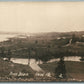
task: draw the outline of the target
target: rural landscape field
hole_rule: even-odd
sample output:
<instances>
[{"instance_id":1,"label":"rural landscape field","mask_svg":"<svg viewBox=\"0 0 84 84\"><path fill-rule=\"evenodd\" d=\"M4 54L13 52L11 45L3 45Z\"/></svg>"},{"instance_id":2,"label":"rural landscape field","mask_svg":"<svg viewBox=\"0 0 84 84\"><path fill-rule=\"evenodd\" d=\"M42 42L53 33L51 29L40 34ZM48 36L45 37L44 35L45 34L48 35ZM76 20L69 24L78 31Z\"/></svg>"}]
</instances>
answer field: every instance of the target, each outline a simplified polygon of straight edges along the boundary
<instances>
[{"instance_id":1,"label":"rural landscape field","mask_svg":"<svg viewBox=\"0 0 84 84\"><path fill-rule=\"evenodd\" d=\"M1 32L0 35L0 39L3 34L4 39L1 39L0 44L0 81L39 81L37 82L44 81L53 81L51 82L58 81L84 81L84 32L82 31L80 32L60 32L36 33L11 33ZM8 38L7 36L8 34Z\"/></svg>"},{"instance_id":2,"label":"rural landscape field","mask_svg":"<svg viewBox=\"0 0 84 84\"><path fill-rule=\"evenodd\" d=\"M15 2L9 0L9 2L0 2L0 82L84 82L84 2L70 2L66 0L63 0L66 2L53 2L55 1L48 2L48 0L45 2L37 2L33 2L33 0L28 2L21 0L21 2L16 0Z\"/></svg>"}]
</instances>

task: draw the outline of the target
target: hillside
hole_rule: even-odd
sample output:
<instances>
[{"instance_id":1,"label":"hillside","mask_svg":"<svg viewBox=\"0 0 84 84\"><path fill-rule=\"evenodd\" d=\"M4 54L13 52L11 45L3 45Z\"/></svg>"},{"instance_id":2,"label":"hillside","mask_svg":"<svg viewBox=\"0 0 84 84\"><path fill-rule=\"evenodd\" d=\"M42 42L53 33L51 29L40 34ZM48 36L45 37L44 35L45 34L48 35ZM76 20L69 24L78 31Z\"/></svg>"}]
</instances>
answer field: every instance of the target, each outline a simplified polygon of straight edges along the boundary
<instances>
[{"instance_id":1,"label":"hillside","mask_svg":"<svg viewBox=\"0 0 84 84\"><path fill-rule=\"evenodd\" d=\"M34 77L35 72L27 65L16 64L11 62L5 61L0 58L0 80L9 80L13 78L17 78L16 79L20 77L25 78L26 76L26 78L30 78ZM24 75L24 73L29 74L24 76L22 75L20 76L19 73L23 73Z\"/></svg>"},{"instance_id":2,"label":"hillside","mask_svg":"<svg viewBox=\"0 0 84 84\"><path fill-rule=\"evenodd\" d=\"M14 82L15 81L19 81L19 79L23 81L25 81L22 79L27 78L24 80L29 81L30 78L32 78L32 81L58 81L60 80L56 80L55 76L55 69L57 66L57 62L47 63L50 59L60 58L66 56L82 56L80 57L84 58L84 32L59 32L61 33L55 32L51 32L49 33L43 33L33 34L29 36L25 35L20 35L16 37L12 37L5 41L1 42L0 43L0 76L1 76L0 79L2 81L6 80L13 81L13 78L15 78ZM83 76L84 78L84 62L78 62L66 61L65 63L67 74L67 81L84 81ZM12 58L27 58L27 60L34 58L35 60L35 62L38 61L40 67L39 67L36 65L34 63L32 67L28 66L30 65L25 65L14 63L13 63L9 60ZM51 72L53 74L50 80L45 80L45 76L44 79L39 80L39 77L38 80L35 80L35 76L34 78L36 72L33 70L36 70L36 66L38 69L42 69L45 72ZM22 73L29 73L29 76L24 77L12 76L8 75L13 72L14 73L18 73L19 75L20 71ZM3 58L8 58L8 60L6 61L3 60ZM44 64L40 64L40 61L44 62L42 63ZM53 76L55 80L51 80L53 79ZM24 37L26 38L23 38Z\"/></svg>"},{"instance_id":3,"label":"hillside","mask_svg":"<svg viewBox=\"0 0 84 84\"><path fill-rule=\"evenodd\" d=\"M84 67L83 69L84 65L84 62L71 62L67 61L69 62L65 62L66 70L67 80L65 81L84 81ZM52 62L54 63L50 63L40 64L40 67L47 72L50 72L55 74L55 68L57 67L58 63L56 62Z\"/></svg>"},{"instance_id":4,"label":"hillside","mask_svg":"<svg viewBox=\"0 0 84 84\"><path fill-rule=\"evenodd\" d=\"M0 44L1 48L0 46L0 52L1 56L0 54L1 58L3 55L1 54L4 54L4 57L7 57L8 50L10 50L12 52L11 57L22 58L35 58L37 60L48 61L49 59L56 58L60 57L61 55L66 56L70 55L69 56L75 55L74 56L78 55L79 56L83 56L84 54L83 49L84 51L84 39L83 35L84 33L83 31L81 32L66 32L62 33L64 32L58 33L57 32L43 33L33 34L33 36L29 36L24 38L17 37L9 38L9 40L2 42ZM71 44L69 46L65 46L68 44L69 44L69 43L72 38Z\"/></svg>"}]
</instances>

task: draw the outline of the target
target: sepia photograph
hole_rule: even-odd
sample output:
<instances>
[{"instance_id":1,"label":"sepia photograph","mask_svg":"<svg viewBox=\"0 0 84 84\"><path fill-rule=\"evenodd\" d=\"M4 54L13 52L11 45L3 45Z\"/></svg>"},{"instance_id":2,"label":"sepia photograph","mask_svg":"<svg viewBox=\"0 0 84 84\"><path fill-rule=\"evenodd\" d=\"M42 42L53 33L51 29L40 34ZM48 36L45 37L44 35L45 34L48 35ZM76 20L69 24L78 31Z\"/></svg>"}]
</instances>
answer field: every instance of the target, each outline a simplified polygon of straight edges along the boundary
<instances>
[{"instance_id":1,"label":"sepia photograph","mask_svg":"<svg viewBox=\"0 0 84 84\"><path fill-rule=\"evenodd\" d=\"M45 1L47 2L42 1L38 2L28 1L0 1L0 82L84 82L84 2L82 1L66 1L64 2L60 1L55 2L51 1Z\"/></svg>"}]
</instances>

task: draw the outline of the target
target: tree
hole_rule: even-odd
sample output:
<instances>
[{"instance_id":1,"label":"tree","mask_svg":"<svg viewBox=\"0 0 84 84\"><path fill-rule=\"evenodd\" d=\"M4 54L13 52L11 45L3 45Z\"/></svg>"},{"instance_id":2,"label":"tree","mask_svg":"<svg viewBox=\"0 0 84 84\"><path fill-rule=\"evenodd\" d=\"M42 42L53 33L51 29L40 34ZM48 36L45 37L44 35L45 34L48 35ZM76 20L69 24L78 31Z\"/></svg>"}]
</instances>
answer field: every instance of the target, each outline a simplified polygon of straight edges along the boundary
<instances>
[{"instance_id":1,"label":"tree","mask_svg":"<svg viewBox=\"0 0 84 84\"><path fill-rule=\"evenodd\" d=\"M42 56L42 49L40 48L36 48L35 51L35 58L37 62L38 60L40 65L40 59Z\"/></svg>"},{"instance_id":2,"label":"tree","mask_svg":"<svg viewBox=\"0 0 84 84\"><path fill-rule=\"evenodd\" d=\"M76 43L74 42L79 41L79 37L74 34L72 36L72 43Z\"/></svg>"},{"instance_id":3,"label":"tree","mask_svg":"<svg viewBox=\"0 0 84 84\"><path fill-rule=\"evenodd\" d=\"M28 65L30 65L30 63L31 51L33 49L29 48L28 49Z\"/></svg>"},{"instance_id":4,"label":"tree","mask_svg":"<svg viewBox=\"0 0 84 84\"><path fill-rule=\"evenodd\" d=\"M3 58L6 57L5 50L4 46L3 48L2 46L0 50L1 50L0 56Z\"/></svg>"},{"instance_id":5,"label":"tree","mask_svg":"<svg viewBox=\"0 0 84 84\"><path fill-rule=\"evenodd\" d=\"M66 70L64 61L64 57L60 57L60 62L59 60L58 65L55 70L55 74L56 78L66 78Z\"/></svg>"},{"instance_id":6,"label":"tree","mask_svg":"<svg viewBox=\"0 0 84 84\"><path fill-rule=\"evenodd\" d=\"M41 61L43 61L45 63L51 59L51 54L48 48L44 48L46 49L43 49L41 59L40 57Z\"/></svg>"},{"instance_id":7,"label":"tree","mask_svg":"<svg viewBox=\"0 0 84 84\"><path fill-rule=\"evenodd\" d=\"M35 44L38 44L38 40L37 41L36 39Z\"/></svg>"},{"instance_id":8,"label":"tree","mask_svg":"<svg viewBox=\"0 0 84 84\"><path fill-rule=\"evenodd\" d=\"M10 61L10 60L12 56L11 57L12 53L10 49L9 49L7 53L7 57L9 61Z\"/></svg>"}]
</instances>

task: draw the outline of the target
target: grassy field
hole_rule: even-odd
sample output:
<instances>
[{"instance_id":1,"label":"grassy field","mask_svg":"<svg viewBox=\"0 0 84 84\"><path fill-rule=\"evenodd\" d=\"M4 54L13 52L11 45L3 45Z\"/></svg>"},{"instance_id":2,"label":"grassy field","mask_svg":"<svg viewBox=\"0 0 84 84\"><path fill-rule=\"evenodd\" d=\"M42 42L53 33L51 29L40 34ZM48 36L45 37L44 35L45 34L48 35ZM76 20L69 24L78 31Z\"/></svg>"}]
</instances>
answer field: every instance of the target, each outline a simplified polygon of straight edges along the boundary
<instances>
[{"instance_id":1,"label":"grassy field","mask_svg":"<svg viewBox=\"0 0 84 84\"><path fill-rule=\"evenodd\" d=\"M84 62L73 62L67 61L69 62L65 62L66 70L67 71L66 74L67 74L67 78L72 78L73 80L77 80L84 81ZM54 63L48 63L47 65L47 63L39 65L41 68L47 72L49 72L54 73L55 71L56 66L57 68L57 62L52 62Z\"/></svg>"},{"instance_id":2,"label":"grassy field","mask_svg":"<svg viewBox=\"0 0 84 84\"><path fill-rule=\"evenodd\" d=\"M22 73L28 73L30 75L27 77L33 77L35 72L31 69L32 68L27 65L16 64L11 62L5 61L0 58L0 77L8 77L12 76L17 77L13 75L10 75L11 71L13 73L18 73L19 75L20 71Z\"/></svg>"},{"instance_id":3,"label":"grassy field","mask_svg":"<svg viewBox=\"0 0 84 84\"><path fill-rule=\"evenodd\" d=\"M34 78L35 72L27 65L16 64L11 62L5 61L3 61L0 57L0 81L43 81L43 79L39 80L34 80ZM84 81L84 62L74 62L68 61L66 62L65 63L67 73L66 71L66 73L68 81ZM57 66L57 62L52 62L54 63L48 63L40 64L39 66L46 72L48 72L55 73L55 69ZM28 78L27 76L25 77L26 76L20 77L16 76L12 76L8 75L11 73L9 72L18 73L20 72L25 73L29 73L29 74ZM54 81L61 81L56 79L55 80L52 79L53 82ZM6 78L9 78L12 77L10 80ZM74 80L69 80L69 79L73 79ZM47 79L44 81L48 81ZM48 80L50 81L51 81L51 80ZM66 81L65 79L64 81ZM20 78L22 79L19 79ZM31 78L33 79L30 79Z\"/></svg>"}]
</instances>

